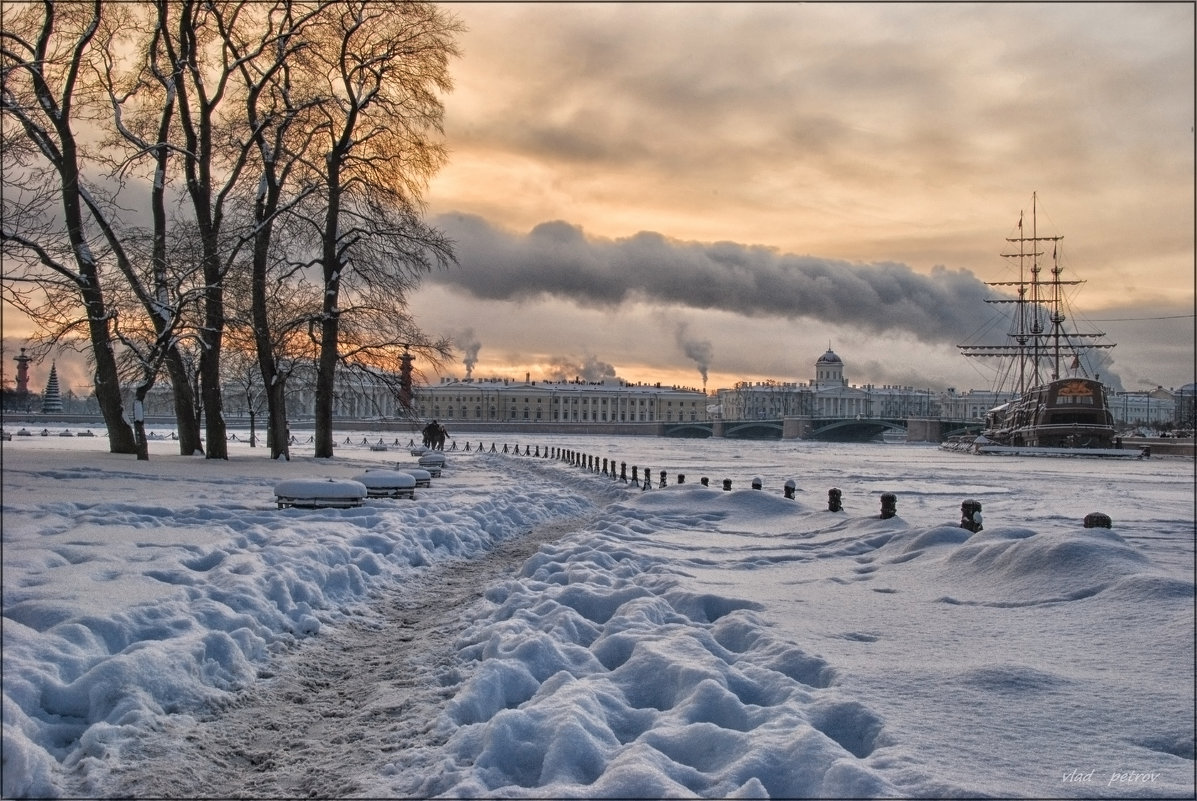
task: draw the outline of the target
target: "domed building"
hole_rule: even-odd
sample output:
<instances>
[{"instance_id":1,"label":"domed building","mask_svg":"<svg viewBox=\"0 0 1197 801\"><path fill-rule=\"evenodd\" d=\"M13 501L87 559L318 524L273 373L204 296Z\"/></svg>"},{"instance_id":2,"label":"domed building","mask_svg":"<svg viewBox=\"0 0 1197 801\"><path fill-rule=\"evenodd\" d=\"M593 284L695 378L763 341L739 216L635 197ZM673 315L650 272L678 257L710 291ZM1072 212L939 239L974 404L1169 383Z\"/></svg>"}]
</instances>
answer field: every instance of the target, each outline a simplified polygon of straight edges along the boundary
<instances>
[{"instance_id":1,"label":"domed building","mask_svg":"<svg viewBox=\"0 0 1197 801\"><path fill-rule=\"evenodd\" d=\"M743 382L728 390L722 389L717 392L724 419L748 420L784 418L794 416L841 419L893 418L926 417L940 412L929 391L902 386L850 385L845 375L845 362L829 347L814 363L815 377L806 383L787 383L771 381Z\"/></svg>"},{"instance_id":2,"label":"domed building","mask_svg":"<svg viewBox=\"0 0 1197 801\"><path fill-rule=\"evenodd\" d=\"M816 385L830 385L847 386L847 382L844 376L844 364L841 358L830 348L815 362L816 375L815 380Z\"/></svg>"}]
</instances>

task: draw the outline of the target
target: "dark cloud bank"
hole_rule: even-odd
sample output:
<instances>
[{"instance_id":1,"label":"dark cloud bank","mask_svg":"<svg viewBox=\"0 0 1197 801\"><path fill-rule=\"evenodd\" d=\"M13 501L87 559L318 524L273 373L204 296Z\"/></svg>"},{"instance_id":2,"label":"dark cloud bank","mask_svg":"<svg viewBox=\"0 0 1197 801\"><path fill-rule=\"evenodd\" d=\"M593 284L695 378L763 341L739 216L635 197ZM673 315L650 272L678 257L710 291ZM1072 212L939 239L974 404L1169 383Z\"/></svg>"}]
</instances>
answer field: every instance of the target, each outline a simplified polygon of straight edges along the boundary
<instances>
[{"instance_id":1,"label":"dark cloud bank","mask_svg":"<svg viewBox=\"0 0 1197 801\"><path fill-rule=\"evenodd\" d=\"M705 310L721 310L753 317L764 315L792 319L805 317L877 334L904 332L926 343L961 343L970 337L985 314L982 300L993 292L969 271L935 267L928 276L893 261L865 264L780 253L770 248L726 242L709 243L676 241L650 231L615 240L586 237L581 228L559 221L542 223L524 235L496 229L478 216L442 215L434 223L454 240L459 266L434 273L429 279L486 300L528 300L545 296L567 299L585 307L608 308L639 300Z\"/></svg>"}]
</instances>

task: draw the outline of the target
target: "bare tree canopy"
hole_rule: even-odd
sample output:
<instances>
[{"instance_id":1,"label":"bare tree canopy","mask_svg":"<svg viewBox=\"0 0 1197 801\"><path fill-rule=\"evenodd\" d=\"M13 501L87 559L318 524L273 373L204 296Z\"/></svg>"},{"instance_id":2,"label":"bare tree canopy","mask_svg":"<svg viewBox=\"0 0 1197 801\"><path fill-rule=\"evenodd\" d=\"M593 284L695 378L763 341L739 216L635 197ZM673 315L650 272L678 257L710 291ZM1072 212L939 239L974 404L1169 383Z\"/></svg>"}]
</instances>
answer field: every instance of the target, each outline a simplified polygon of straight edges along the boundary
<instances>
[{"instance_id":1,"label":"bare tree canopy","mask_svg":"<svg viewBox=\"0 0 1197 801\"><path fill-rule=\"evenodd\" d=\"M410 348L437 362L451 353L448 340L427 337L408 312L406 299L425 272L454 263L451 241L423 219L426 183L444 164L442 95L451 90L449 69L461 23L431 3L364 0L243 2L163 0L134 4L97 0L90 3L44 3L3 10L4 297L36 318L52 342L87 335L96 368L96 389L115 450L146 455L140 403L161 375L171 384L185 453L200 450L199 421L204 420L208 458L227 458L222 392L225 345L254 354L267 411L271 458L287 457L285 386L297 359L311 359L316 377L317 456L332 456L332 385L338 369L392 370ZM133 391L133 427L122 403L122 376ZM114 345L127 369L119 372Z\"/></svg>"}]
</instances>

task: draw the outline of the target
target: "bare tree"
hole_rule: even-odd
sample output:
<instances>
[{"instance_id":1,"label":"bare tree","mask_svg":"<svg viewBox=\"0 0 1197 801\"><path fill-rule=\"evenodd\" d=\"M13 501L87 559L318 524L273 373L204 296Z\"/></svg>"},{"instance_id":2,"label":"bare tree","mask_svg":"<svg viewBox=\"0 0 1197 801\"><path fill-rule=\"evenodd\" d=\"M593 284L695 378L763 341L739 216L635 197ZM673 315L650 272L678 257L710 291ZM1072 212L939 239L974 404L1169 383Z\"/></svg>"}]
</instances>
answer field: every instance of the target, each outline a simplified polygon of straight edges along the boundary
<instances>
[{"instance_id":1,"label":"bare tree","mask_svg":"<svg viewBox=\"0 0 1197 801\"><path fill-rule=\"evenodd\" d=\"M454 36L462 29L457 21L430 3L351 1L326 5L324 38L305 54L308 79L324 100L314 112L316 136L308 165L319 187L319 213L308 217L321 245L315 260L321 270L323 293L318 326L312 327L320 351L317 364L315 456L325 458L333 456L332 407L336 370L345 358L341 351L342 289L355 285L404 289L404 278L453 261L451 242L421 220L422 193L427 181L446 160L443 146L431 137L442 132L443 107L438 94L452 88L447 63L457 52Z\"/></svg>"},{"instance_id":2,"label":"bare tree","mask_svg":"<svg viewBox=\"0 0 1197 801\"><path fill-rule=\"evenodd\" d=\"M148 43L137 53L141 60L133 69L119 70L114 57L115 48L105 48L103 81L112 109L112 132L108 143L117 154L106 161L123 180L140 169L145 174L151 218L149 263L152 267L143 277L126 261L119 262L128 286L153 327L155 344L147 350L137 349L146 359L136 392L144 395L153 385L161 367L165 365L171 384L181 454L188 455L203 452L195 396L188 374L187 361L179 345L179 338L186 335L182 317L189 304L196 302L197 283L190 280L194 261L184 258L185 270L173 269L168 255L169 241L179 233L168 211L171 199L169 194L170 160L173 150L170 139L175 103L174 76L161 64L154 41L161 33L151 19L138 19L136 28ZM131 13L121 21L131 32L135 27ZM195 249L192 241L176 251L190 253Z\"/></svg>"},{"instance_id":3,"label":"bare tree","mask_svg":"<svg viewBox=\"0 0 1197 801\"><path fill-rule=\"evenodd\" d=\"M5 7L0 34L0 106L5 144L5 208L0 233L6 264L3 283L6 298L13 300L60 337L85 328L95 369L94 390L107 428L112 453L136 453L137 445L132 427L125 419L111 329L111 319L96 245L112 232L107 219L113 208L85 185L82 148L77 127L95 109L94 84L83 77L96 63L95 39L102 26L102 2L57 4L48 0L37 6ZM6 145L13 137L21 140L15 148ZM101 222L105 233L96 232Z\"/></svg>"}]
</instances>

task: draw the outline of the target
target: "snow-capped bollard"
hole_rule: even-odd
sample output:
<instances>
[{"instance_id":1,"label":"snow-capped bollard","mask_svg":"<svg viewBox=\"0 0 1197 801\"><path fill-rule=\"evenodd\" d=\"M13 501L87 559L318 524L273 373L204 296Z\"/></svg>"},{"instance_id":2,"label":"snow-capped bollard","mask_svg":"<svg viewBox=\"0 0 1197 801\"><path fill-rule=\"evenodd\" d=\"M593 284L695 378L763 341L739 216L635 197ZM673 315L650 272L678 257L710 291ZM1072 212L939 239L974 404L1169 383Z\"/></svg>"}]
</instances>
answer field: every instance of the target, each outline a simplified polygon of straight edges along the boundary
<instances>
[{"instance_id":1,"label":"snow-capped bollard","mask_svg":"<svg viewBox=\"0 0 1197 801\"><path fill-rule=\"evenodd\" d=\"M975 533L983 529L981 512L982 504L978 501L970 499L962 502L961 507L962 518L959 526Z\"/></svg>"},{"instance_id":2,"label":"snow-capped bollard","mask_svg":"<svg viewBox=\"0 0 1197 801\"><path fill-rule=\"evenodd\" d=\"M1083 522L1084 528L1112 528L1112 520L1109 515L1099 512L1093 512L1086 515Z\"/></svg>"},{"instance_id":3,"label":"snow-capped bollard","mask_svg":"<svg viewBox=\"0 0 1197 801\"><path fill-rule=\"evenodd\" d=\"M631 480L633 484L639 486L638 470L638 466L633 465L632 469L632 473Z\"/></svg>"},{"instance_id":4,"label":"snow-capped bollard","mask_svg":"<svg viewBox=\"0 0 1197 801\"><path fill-rule=\"evenodd\" d=\"M723 491L732 491L732 479L723 479Z\"/></svg>"},{"instance_id":5,"label":"snow-capped bollard","mask_svg":"<svg viewBox=\"0 0 1197 801\"><path fill-rule=\"evenodd\" d=\"M626 462L620 462L620 472L619 479L625 483L627 482Z\"/></svg>"},{"instance_id":6,"label":"snow-capped bollard","mask_svg":"<svg viewBox=\"0 0 1197 801\"><path fill-rule=\"evenodd\" d=\"M353 480L288 479L275 485L274 492L278 508L292 507L303 508L345 508L361 506L367 494L367 488L360 482Z\"/></svg>"},{"instance_id":7,"label":"snow-capped bollard","mask_svg":"<svg viewBox=\"0 0 1197 801\"><path fill-rule=\"evenodd\" d=\"M783 486L783 494L786 499L794 499L797 486L795 479L788 479Z\"/></svg>"},{"instance_id":8,"label":"snow-capped bollard","mask_svg":"<svg viewBox=\"0 0 1197 801\"><path fill-rule=\"evenodd\" d=\"M661 470L659 474L659 487L667 487L667 473L665 470Z\"/></svg>"},{"instance_id":9,"label":"snow-capped bollard","mask_svg":"<svg viewBox=\"0 0 1197 801\"><path fill-rule=\"evenodd\" d=\"M416 479L409 472L385 470L368 470L353 478L366 487L368 497L406 498L411 499L415 498Z\"/></svg>"},{"instance_id":10,"label":"snow-capped bollard","mask_svg":"<svg viewBox=\"0 0 1197 801\"><path fill-rule=\"evenodd\" d=\"M759 476L755 476L751 481L751 488L755 490L761 490L763 486L763 479Z\"/></svg>"},{"instance_id":11,"label":"snow-capped bollard","mask_svg":"<svg viewBox=\"0 0 1197 801\"><path fill-rule=\"evenodd\" d=\"M881 508L880 519L888 519L896 516L896 503L897 499L894 493L887 492L881 495Z\"/></svg>"},{"instance_id":12,"label":"snow-capped bollard","mask_svg":"<svg viewBox=\"0 0 1197 801\"><path fill-rule=\"evenodd\" d=\"M836 488L832 488L828 490L828 511L837 512L843 511L841 500L842 498L842 493L840 489Z\"/></svg>"}]
</instances>

